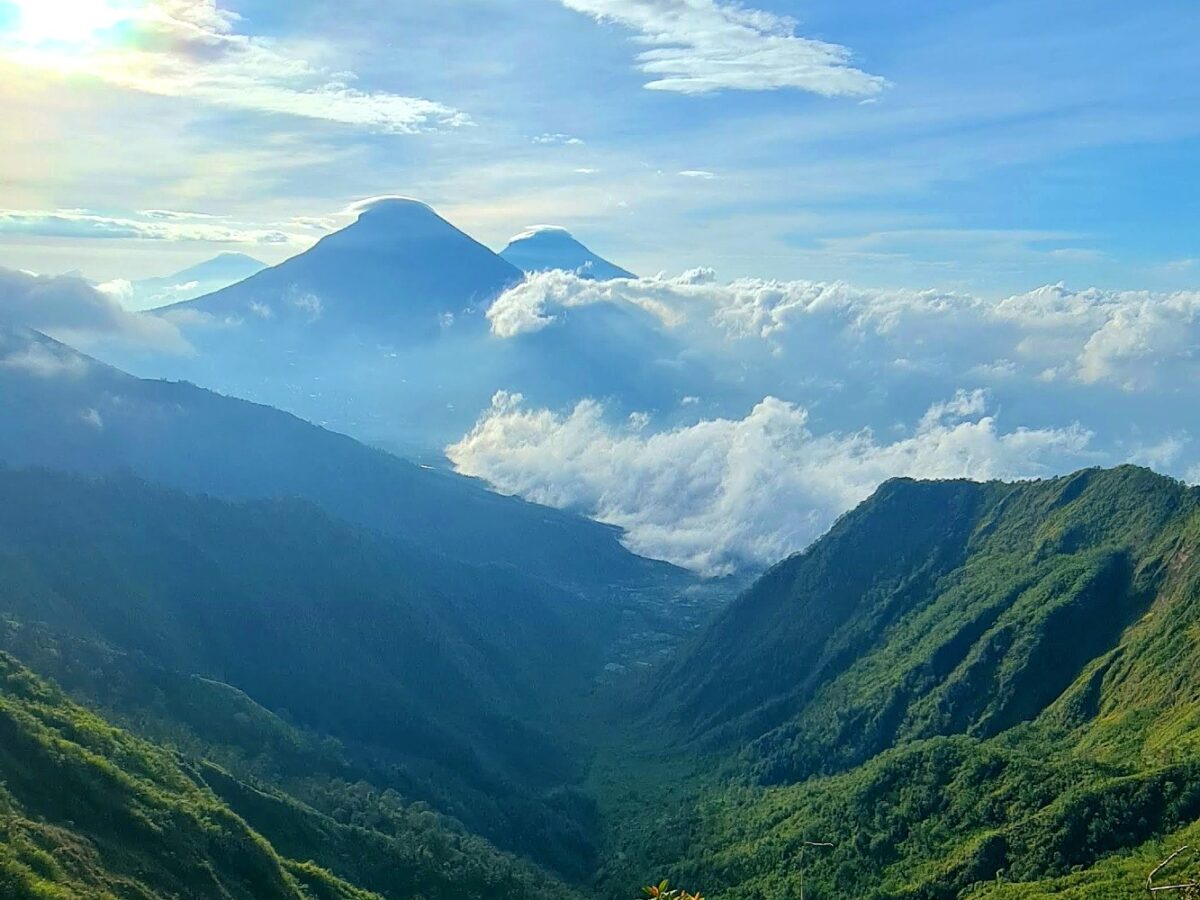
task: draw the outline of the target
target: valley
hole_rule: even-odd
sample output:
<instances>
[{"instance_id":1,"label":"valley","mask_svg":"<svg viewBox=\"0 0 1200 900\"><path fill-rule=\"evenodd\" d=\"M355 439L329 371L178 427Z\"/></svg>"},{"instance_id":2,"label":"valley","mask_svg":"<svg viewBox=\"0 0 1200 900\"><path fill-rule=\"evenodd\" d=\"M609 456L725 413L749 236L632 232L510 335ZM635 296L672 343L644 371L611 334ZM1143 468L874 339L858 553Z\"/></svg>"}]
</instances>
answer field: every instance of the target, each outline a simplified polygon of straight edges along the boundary
<instances>
[{"instance_id":1,"label":"valley","mask_svg":"<svg viewBox=\"0 0 1200 900\"><path fill-rule=\"evenodd\" d=\"M343 358L337 348L384 336L405 365L444 367L475 345L482 365L458 373L478 404L492 378L527 378L565 397L595 384L636 386L623 403L680 387L647 374L671 345L639 312L602 303L510 342L496 338L490 301L546 266L569 266L597 287L630 276L557 229L532 230L497 256L414 200L377 201L307 253L209 295L138 315L191 321L192 358L144 357L134 365L224 372L230 394L180 380L137 376L14 320L0 322L0 703L6 737L0 760L0 896L105 898L447 898L624 900L664 878L716 900L1126 897L1200 826L1197 697L1200 489L1129 464L1022 481L889 478L806 548L764 569L746 563L721 574L697 572L631 552L628 533L570 509L503 495L450 469L434 450L438 432L383 431L426 448L412 462L338 431L261 401ZM386 309L394 285L416 271L446 294L410 285L427 303ZM256 307L321 294L321 316L302 304L250 321ZM357 400L422 417L400 397L365 394ZM356 374L343 372L329 390L357 397ZM637 365L582 349L616 346ZM546 377L570 358L573 383ZM358 272L359 290L343 290L342 272ZM430 404L454 397L425 385ZM371 370L376 389L397 386Z\"/></svg>"},{"instance_id":2,"label":"valley","mask_svg":"<svg viewBox=\"0 0 1200 900\"><path fill-rule=\"evenodd\" d=\"M1200 3L1051 0L897 3L887 0L0 0L0 900L1200 900L1200 116Z\"/></svg>"}]
</instances>

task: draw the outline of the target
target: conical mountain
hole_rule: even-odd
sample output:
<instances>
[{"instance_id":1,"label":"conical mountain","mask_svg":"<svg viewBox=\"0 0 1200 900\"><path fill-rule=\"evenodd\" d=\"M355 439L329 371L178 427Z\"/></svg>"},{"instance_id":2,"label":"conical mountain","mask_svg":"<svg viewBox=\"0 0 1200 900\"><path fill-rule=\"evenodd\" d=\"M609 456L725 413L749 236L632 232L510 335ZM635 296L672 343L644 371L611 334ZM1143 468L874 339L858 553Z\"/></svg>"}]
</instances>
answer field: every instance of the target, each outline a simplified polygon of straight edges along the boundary
<instances>
[{"instance_id":1,"label":"conical mountain","mask_svg":"<svg viewBox=\"0 0 1200 900\"><path fill-rule=\"evenodd\" d=\"M522 277L520 271L439 216L431 207L414 199L386 198L364 204L355 223L322 239L311 249L232 286L193 301L164 308L173 312L183 309L224 319L281 324L297 327L319 326L320 332L360 328L389 340L435 335L465 318L482 319L482 311L499 292Z\"/></svg>"},{"instance_id":2,"label":"conical mountain","mask_svg":"<svg viewBox=\"0 0 1200 900\"><path fill-rule=\"evenodd\" d=\"M597 255L578 240L567 230L556 226L536 226L512 238L500 256L526 273L559 269L575 273L585 278L599 280L636 277L630 272Z\"/></svg>"}]
</instances>

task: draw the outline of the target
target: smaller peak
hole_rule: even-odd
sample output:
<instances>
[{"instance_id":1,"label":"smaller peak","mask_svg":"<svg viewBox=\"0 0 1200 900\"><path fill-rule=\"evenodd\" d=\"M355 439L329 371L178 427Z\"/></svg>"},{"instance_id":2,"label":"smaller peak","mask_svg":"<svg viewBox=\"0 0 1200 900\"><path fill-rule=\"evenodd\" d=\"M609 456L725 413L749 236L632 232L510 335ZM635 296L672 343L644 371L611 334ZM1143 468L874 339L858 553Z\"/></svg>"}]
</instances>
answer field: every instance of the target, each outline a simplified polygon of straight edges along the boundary
<instances>
[{"instance_id":1,"label":"smaller peak","mask_svg":"<svg viewBox=\"0 0 1200 900\"><path fill-rule=\"evenodd\" d=\"M575 240L570 231L564 227L556 225L533 225L527 227L509 240L509 244L541 238L554 238Z\"/></svg>"}]
</instances>

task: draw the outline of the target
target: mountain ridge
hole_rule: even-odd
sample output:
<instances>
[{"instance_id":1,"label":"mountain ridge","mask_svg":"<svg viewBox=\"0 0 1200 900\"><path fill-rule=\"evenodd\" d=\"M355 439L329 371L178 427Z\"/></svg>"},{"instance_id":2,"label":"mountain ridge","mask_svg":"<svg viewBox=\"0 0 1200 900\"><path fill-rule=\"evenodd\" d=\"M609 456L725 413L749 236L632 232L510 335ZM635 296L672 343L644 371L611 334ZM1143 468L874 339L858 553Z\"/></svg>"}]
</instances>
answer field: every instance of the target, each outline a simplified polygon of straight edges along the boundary
<instances>
[{"instance_id":1,"label":"mountain ridge","mask_svg":"<svg viewBox=\"0 0 1200 900\"><path fill-rule=\"evenodd\" d=\"M1193 707L1200 685L1193 649L1200 606L1200 490L1140 468L1125 466L1024 483L890 481L807 550L777 565L721 614L645 686L649 734L666 733L676 780L669 795L691 824L682 842L617 797L605 815L641 820L614 831L605 858L627 857L641 873L660 872L729 900L790 895L801 876L813 897L920 898L1045 895L1044 884L1072 885L1064 896L1117 899L1143 888L1148 870L1200 827L1200 718ZM830 842L833 849L808 856L803 877L796 869L807 839ZM669 796L647 780L642 805L653 810ZM1129 874L1132 859L1142 860L1140 876ZM638 766L618 753L614 765Z\"/></svg>"}]
</instances>

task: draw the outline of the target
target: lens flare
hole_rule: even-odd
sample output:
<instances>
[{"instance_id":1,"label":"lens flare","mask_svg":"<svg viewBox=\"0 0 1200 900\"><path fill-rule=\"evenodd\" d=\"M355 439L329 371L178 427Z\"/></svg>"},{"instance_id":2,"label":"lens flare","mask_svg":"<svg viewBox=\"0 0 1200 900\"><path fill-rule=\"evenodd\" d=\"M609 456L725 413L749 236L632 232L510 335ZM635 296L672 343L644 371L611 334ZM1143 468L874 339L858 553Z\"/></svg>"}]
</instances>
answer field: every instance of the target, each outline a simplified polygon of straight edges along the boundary
<instances>
[{"instance_id":1,"label":"lens flare","mask_svg":"<svg viewBox=\"0 0 1200 900\"><path fill-rule=\"evenodd\" d=\"M9 13L0 18L6 30L21 43L33 45L57 44L62 45L82 45L95 40L130 17L134 11L132 0L6 0L0 0L0 10Z\"/></svg>"}]
</instances>

